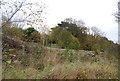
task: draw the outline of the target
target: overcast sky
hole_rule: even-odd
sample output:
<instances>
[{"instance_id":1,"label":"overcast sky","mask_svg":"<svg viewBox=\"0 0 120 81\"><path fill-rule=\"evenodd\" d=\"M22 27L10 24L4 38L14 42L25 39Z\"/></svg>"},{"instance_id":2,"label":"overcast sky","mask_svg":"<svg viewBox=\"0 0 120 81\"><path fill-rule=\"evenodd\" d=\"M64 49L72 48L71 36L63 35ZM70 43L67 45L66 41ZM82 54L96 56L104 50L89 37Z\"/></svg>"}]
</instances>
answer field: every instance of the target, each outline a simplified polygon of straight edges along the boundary
<instances>
[{"instance_id":1,"label":"overcast sky","mask_svg":"<svg viewBox=\"0 0 120 81\"><path fill-rule=\"evenodd\" d=\"M112 14L117 11L117 4L118 0L43 0L41 1L47 5L46 13L48 14L45 15L47 24L49 27L54 27L59 23L66 18L72 17L73 18L78 19L82 19L86 24L86 26L90 27L95 26L99 28L104 32L106 33L106 38L107 36L110 40L117 41L118 41L118 25L115 21L115 19L113 15Z\"/></svg>"}]
</instances>

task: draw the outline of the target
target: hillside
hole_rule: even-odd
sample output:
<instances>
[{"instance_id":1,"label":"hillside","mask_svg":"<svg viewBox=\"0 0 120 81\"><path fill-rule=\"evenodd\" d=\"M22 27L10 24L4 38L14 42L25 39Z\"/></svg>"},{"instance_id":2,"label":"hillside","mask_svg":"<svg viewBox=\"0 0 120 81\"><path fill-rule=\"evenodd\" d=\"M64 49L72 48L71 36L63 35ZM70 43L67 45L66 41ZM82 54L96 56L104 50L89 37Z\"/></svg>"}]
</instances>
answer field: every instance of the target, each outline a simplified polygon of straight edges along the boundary
<instances>
[{"instance_id":1,"label":"hillside","mask_svg":"<svg viewBox=\"0 0 120 81\"><path fill-rule=\"evenodd\" d=\"M37 43L27 43L27 42L23 44L24 46L24 48L15 47L9 48L5 46L7 51L8 52L3 51L3 69L3 79L28 79L26 78L33 79L117 79L118 77L118 73L117 75L118 69L118 64L117 55L107 54L109 53L103 52L99 52L80 50L74 50L66 49L54 48L43 46Z\"/></svg>"},{"instance_id":2,"label":"hillside","mask_svg":"<svg viewBox=\"0 0 120 81\"><path fill-rule=\"evenodd\" d=\"M117 34L115 29L117 25L113 26L112 19L110 16L108 19L108 16L100 10L111 10L106 8L110 8L107 1L105 4L105 7L97 4L100 3L97 1L96 5L90 5L94 3L91 1L86 6L86 1L85 3L80 0L81 5L75 1L63 1L59 0L59 2L53 0L56 4L51 4L52 1L45 1L45 5L43 0L10 0L12 1L4 0L1 1L2 10L0 30L0 35L2 38L1 42L2 44L2 70L0 70L2 74L2 79L36 79L92 79L118 79L119 75L118 74L118 59L120 59L118 56L120 53L119 48L120 50L120 44L116 43L114 39ZM86 23L79 17L87 17L90 16L90 18L85 18ZM99 9L100 13L96 13L96 9L93 8L103 8L105 9ZM91 14L83 11L95 10ZM114 16L118 18L119 13L115 12ZM105 16L100 18L99 14ZM66 2L73 2L66 5ZM50 8L49 2L50 2L52 8ZM75 9L74 7L79 8L79 10ZM53 14L48 14L50 13L53 11ZM54 17L47 17L52 15ZM81 6L80 8L75 6ZM107 18L109 22L104 18ZM62 4L62 6L57 4ZM83 8L88 6L88 8ZM63 4L65 4L65 8L64 6Z\"/></svg>"}]
</instances>

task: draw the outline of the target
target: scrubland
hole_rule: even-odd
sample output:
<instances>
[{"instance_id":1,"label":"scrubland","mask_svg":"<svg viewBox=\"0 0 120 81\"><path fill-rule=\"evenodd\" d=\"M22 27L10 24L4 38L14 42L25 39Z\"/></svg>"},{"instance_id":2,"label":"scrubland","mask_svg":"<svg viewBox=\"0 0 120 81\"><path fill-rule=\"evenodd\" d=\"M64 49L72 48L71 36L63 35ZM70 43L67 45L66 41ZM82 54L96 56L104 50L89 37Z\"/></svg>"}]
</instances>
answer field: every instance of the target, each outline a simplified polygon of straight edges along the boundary
<instances>
[{"instance_id":1,"label":"scrubland","mask_svg":"<svg viewBox=\"0 0 120 81\"><path fill-rule=\"evenodd\" d=\"M6 62L3 61L3 74L3 79L43 79L117 79L118 77L118 61L117 54L111 54L104 52L99 52L99 54L95 54L95 52L91 51L79 50L75 50L63 49L46 47L40 46L36 44L34 47L34 45L26 44L29 45L29 50L26 51L22 49L9 49L9 53L13 53L13 55L9 56L9 57L13 59L11 61L9 60ZM5 58L5 54L3 54L4 56L4 60ZM6 59L8 57L6 54Z\"/></svg>"}]
</instances>

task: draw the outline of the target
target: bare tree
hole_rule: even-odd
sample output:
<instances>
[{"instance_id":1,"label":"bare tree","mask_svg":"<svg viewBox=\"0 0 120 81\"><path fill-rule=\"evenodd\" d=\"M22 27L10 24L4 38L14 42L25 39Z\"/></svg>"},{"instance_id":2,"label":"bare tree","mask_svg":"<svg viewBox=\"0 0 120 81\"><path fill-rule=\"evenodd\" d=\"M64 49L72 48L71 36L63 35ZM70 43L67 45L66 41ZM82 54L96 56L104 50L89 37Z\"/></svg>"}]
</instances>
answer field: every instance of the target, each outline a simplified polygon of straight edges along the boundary
<instances>
[{"instance_id":1,"label":"bare tree","mask_svg":"<svg viewBox=\"0 0 120 81\"><path fill-rule=\"evenodd\" d=\"M104 32L102 32L99 28L95 27L93 27L91 28L92 34L95 38L96 38L100 36L101 36L101 37L105 35Z\"/></svg>"},{"instance_id":2,"label":"bare tree","mask_svg":"<svg viewBox=\"0 0 120 81\"><path fill-rule=\"evenodd\" d=\"M119 0L117 6L118 4L118 11L112 15L116 16L115 17L118 24L118 42L120 45L120 0Z\"/></svg>"},{"instance_id":3,"label":"bare tree","mask_svg":"<svg viewBox=\"0 0 120 81\"><path fill-rule=\"evenodd\" d=\"M80 18L79 20L71 18L67 18L63 21L70 23L75 24L79 27L81 27L85 25L85 24Z\"/></svg>"},{"instance_id":4,"label":"bare tree","mask_svg":"<svg viewBox=\"0 0 120 81\"><path fill-rule=\"evenodd\" d=\"M43 26L42 28L41 26L41 32L40 30L41 34L42 44L45 45L46 41L46 35L49 34L50 30L47 26Z\"/></svg>"},{"instance_id":5,"label":"bare tree","mask_svg":"<svg viewBox=\"0 0 120 81\"><path fill-rule=\"evenodd\" d=\"M2 16L6 16L7 18L7 20L3 23L1 28L7 26L5 25L9 22L12 23L17 23L21 24L25 26L25 25L36 26L40 26L43 21L44 18L42 16L43 13L45 8L45 5L40 2L39 1L39 0L36 2L37 1L23 0L4 0L1 2L2 12Z\"/></svg>"},{"instance_id":6,"label":"bare tree","mask_svg":"<svg viewBox=\"0 0 120 81\"><path fill-rule=\"evenodd\" d=\"M118 3L118 11L113 14L115 17L117 22L120 23L120 0Z\"/></svg>"}]
</instances>

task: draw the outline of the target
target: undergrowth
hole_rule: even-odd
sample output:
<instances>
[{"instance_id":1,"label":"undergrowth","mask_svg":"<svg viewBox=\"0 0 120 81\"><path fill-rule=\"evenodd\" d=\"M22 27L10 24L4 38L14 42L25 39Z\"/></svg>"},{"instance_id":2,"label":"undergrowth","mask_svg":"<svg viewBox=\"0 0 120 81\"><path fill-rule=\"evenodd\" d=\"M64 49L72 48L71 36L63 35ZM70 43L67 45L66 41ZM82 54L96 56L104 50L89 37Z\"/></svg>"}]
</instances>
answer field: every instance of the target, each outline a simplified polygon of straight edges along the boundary
<instances>
[{"instance_id":1,"label":"undergrowth","mask_svg":"<svg viewBox=\"0 0 120 81\"><path fill-rule=\"evenodd\" d=\"M2 51L4 52L3 56L4 58L3 65L3 69L2 73L3 75L3 79L42 79L116 79L118 78L117 57L111 57L111 55L107 53L100 53L100 54L93 57L89 54L91 52L87 51L78 51L70 50L52 49L53 48L48 49L49 48L38 46L40 47L30 47L38 50L31 50L34 52L28 51L24 51L24 54L22 48L21 50L13 49L13 48ZM12 59L11 60L9 63L8 59ZM13 55L10 55L11 54Z\"/></svg>"}]
</instances>

